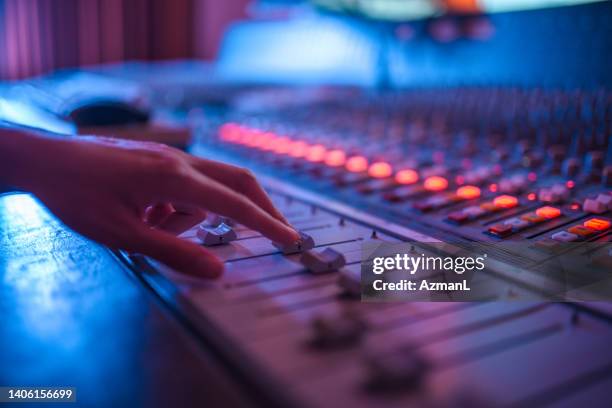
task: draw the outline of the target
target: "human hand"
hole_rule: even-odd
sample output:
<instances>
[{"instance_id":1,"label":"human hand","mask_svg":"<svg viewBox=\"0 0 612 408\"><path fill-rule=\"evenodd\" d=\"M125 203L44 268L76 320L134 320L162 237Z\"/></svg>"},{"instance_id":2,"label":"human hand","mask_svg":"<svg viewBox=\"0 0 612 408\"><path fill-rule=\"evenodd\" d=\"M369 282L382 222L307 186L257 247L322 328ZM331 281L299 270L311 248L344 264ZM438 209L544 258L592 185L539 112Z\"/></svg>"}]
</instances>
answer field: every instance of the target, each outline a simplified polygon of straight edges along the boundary
<instances>
[{"instance_id":1,"label":"human hand","mask_svg":"<svg viewBox=\"0 0 612 408\"><path fill-rule=\"evenodd\" d=\"M83 235L110 247L144 254L156 259L181 272L196 276L211 278L217 277L222 273L223 264L202 246L177 238L177 234L202 221L206 215L206 210L231 218L261 233L273 241L288 244L297 241L300 237L274 206L252 174L247 170L226 164L194 157L176 149L156 143L138 142L96 137L79 137L78 139L62 140L45 139L43 143L30 143L29 156L34 166L22 167L22 188L32 192L57 216L67 225Z\"/></svg>"}]
</instances>

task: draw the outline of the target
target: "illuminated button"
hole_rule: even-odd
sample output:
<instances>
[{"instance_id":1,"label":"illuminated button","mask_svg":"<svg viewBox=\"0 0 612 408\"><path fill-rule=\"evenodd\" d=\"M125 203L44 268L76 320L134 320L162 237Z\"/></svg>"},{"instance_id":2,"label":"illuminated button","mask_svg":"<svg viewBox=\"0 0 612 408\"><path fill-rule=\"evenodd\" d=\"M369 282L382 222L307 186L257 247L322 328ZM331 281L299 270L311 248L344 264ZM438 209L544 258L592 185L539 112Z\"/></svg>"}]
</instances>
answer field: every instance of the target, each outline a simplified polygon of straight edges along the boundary
<instances>
[{"instance_id":1,"label":"illuminated button","mask_svg":"<svg viewBox=\"0 0 612 408\"><path fill-rule=\"evenodd\" d=\"M581 238L586 238L595 234L597 231L582 225L579 225L571 227L567 231L578 236Z\"/></svg>"},{"instance_id":2,"label":"illuminated button","mask_svg":"<svg viewBox=\"0 0 612 408\"><path fill-rule=\"evenodd\" d=\"M274 145L271 150L279 154L287 154L291 148L293 142L288 138L286 137L281 137L276 140L276 141Z\"/></svg>"},{"instance_id":3,"label":"illuminated button","mask_svg":"<svg viewBox=\"0 0 612 408\"><path fill-rule=\"evenodd\" d=\"M611 224L609 220L601 218L593 218L584 222L583 225L584 226L591 229L598 231L604 231L610 229Z\"/></svg>"},{"instance_id":4,"label":"illuminated button","mask_svg":"<svg viewBox=\"0 0 612 408\"><path fill-rule=\"evenodd\" d=\"M346 264L345 258L342 254L331 248L328 248L320 252L314 251L310 251L304 252L299 261L313 274L321 274L338 270Z\"/></svg>"},{"instance_id":5,"label":"illuminated button","mask_svg":"<svg viewBox=\"0 0 612 408\"><path fill-rule=\"evenodd\" d=\"M538 223L542 222L546 220L547 219L539 215L534 212L530 212L521 216L521 219L531 223Z\"/></svg>"},{"instance_id":6,"label":"illuminated button","mask_svg":"<svg viewBox=\"0 0 612 408\"><path fill-rule=\"evenodd\" d=\"M567 231L561 231L556 233L555 233L550 237L554 240L560 242L571 242L576 241L579 239L578 235L572 233Z\"/></svg>"},{"instance_id":7,"label":"illuminated button","mask_svg":"<svg viewBox=\"0 0 612 408\"><path fill-rule=\"evenodd\" d=\"M457 189L456 194L456 195L462 199L468 200L473 199L480 197L481 193L481 189L475 186L467 185L461 187Z\"/></svg>"},{"instance_id":8,"label":"illuminated button","mask_svg":"<svg viewBox=\"0 0 612 408\"><path fill-rule=\"evenodd\" d=\"M418 174L415 170L409 169L405 169L398 171L395 176L395 181L399 184L407 185L416 183L417 182L419 178Z\"/></svg>"},{"instance_id":9,"label":"illuminated button","mask_svg":"<svg viewBox=\"0 0 612 408\"><path fill-rule=\"evenodd\" d=\"M283 254L287 255L289 254L300 253L314 248L314 242L313 238L303 232L299 232L300 238L299 240L289 245L282 245L278 243L273 243L274 246L283 252Z\"/></svg>"},{"instance_id":10,"label":"illuminated button","mask_svg":"<svg viewBox=\"0 0 612 408\"><path fill-rule=\"evenodd\" d=\"M445 190L448 186L448 182L445 178L438 176L432 176L425 179L424 184L424 188L429 191L440 191Z\"/></svg>"},{"instance_id":11,"label":"illuminated button","mask_svg":"<svg viewBox=\"0 0 612 408\"><path fill-rule=\"evenodd\" d=\"M305 156L306 160L313 162L320 162L324 160L326 152L327 149L322 145L318 144L319 145L314 145L309 147Z\"/></svg>"},{"instance_id":12,"label":"illuminated button","mask_svg":"<svg viewBox=\"0 0 612 408\"><path fill-rule=\"evenodd\" d=\"M586 199L583 204L583 211L594 214L599 214L603 213L607 211L607 207L601 202L595 199Z\"/></svg>"},{"instance_id":13,"label":"illuminated button","mask_svg":"<svg viewBox=\"0 0 612 408\"><path fill-rule=\"evenodd\" d=\"M512 208L517 206L518 204L518 200L516 197L508 195L503 195L496 197L493 201L493 203L496 207L506 209Z\"/></svg>"},{"instance_id":14,"label":"illuminated button","mask_svg":"<svg viewBox=\"0 0 612 408\"><path fill-rule=\"evenodd\" d=\"M531 224L527 221L517 217L515 217L504 221L502 224L511 226L514 232L516 232L526 228L530 226Z\"/></svg>"},{"instance_id":15,"label":"illuminated button","mask_svg":"<svg viewBox=\"0 0 612 408\"><path fill-rule=\"evenodd\" d=\"M325 164L331 167L339 167L344 165L346 161L346 157L345 153L341 150L335 149L337 150L332 150L327 152L325 158Z\"/></svg>"},{"instance_id":16,"label":"illuminated button","mask_svg":"<svg viewBox=\"0 0 612 408\"><path fill-rule=\"evenodd\" d=\"M198 238L202 241L203 245L208 246L213 246L225 244L229 243L237 238L236 232L227 224L222 223L217 226L213 228L209 227L200 226L197 232Z\"/></svg>"},{"instance_id":17,"label":"illuminated button","mask_svg":"<svg viewBox=\"0 0 612 408\"><path fill-rule=\"evenodd\" d=\"M561 211L558 208L549 206L546 206L539 208L536 210L536 214L546 219L551 219L559 217L561 215Z\"/></svg>"},{"instance_id":18,"label":"illuminated button","mask_svg":"<svg viewBox=\"0 0 612 408\"><path fill-rule=\"evenodd\" d=\"M365 157L361 156L353 156L346 161L346 169L351 172L355 173L359 172L363 172L367 170L368 166L368 161Z\"/></svg>"},{"instance_id":19,"label":"illuminated button","mask_svg":"<svg viewBox=\"0 0 612 408\"><path fill-rule=\"evenodd\" d=\"M292 143L291 144L288 149L288 154L293 157L298 158L305 156L308 150L308 144L302 141L296 141Z\"/></svg>"},{"instance_id":20,"label":"illuminated button","mask_svg":"<svg viewBox=\"0 0 612 408\"><path fill-rule=\"evenodd\" d=\"M505 237L509 235L513 232L513 229L511 225L507 225L502 223L491 226L491 227L488 228L488 232L494 235L501 237Z\"/></svg>"},{"instance_id":21,"label":"illuminated button","mask_svg":"<svg viewBox=\"0 0 612 408\"><path fill-rule=\"evenodd\" d=\"M368 172L369 175L374 178L386 178L391 176L393 171L391 165L385 162L375 162L370 165Z\"/></svg>"}]
</instances>

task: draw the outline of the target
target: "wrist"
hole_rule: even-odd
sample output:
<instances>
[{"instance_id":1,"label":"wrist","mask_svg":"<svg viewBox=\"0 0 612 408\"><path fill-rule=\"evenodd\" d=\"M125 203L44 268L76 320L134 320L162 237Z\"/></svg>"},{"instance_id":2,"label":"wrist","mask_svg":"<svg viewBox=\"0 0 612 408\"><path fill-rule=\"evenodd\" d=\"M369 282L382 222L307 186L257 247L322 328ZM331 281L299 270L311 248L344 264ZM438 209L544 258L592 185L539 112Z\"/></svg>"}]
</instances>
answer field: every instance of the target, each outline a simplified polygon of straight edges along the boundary
<instances>
[{"instance_id":1,"label":"wrist","mask_svg":"<svg viewBox=\"0 0 612 408\"><path fill-rule=\"evenodd\" d=\"M60 147L67 142L60 139L54 138L49 135L18 129L0 128L0 185L21 190L34 191L38 182L49 176L47 168Z\"/></svg>"}]
</instances>

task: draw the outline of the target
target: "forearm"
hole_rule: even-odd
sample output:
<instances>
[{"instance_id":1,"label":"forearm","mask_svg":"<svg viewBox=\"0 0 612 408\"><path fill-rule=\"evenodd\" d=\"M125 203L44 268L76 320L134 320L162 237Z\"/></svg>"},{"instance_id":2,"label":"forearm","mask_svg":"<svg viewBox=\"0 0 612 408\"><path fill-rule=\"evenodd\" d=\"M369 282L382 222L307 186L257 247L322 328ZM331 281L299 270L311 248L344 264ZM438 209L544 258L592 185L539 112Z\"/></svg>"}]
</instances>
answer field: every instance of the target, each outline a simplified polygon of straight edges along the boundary
<instances>
[{"instance_id":1,"label":"forearm","mask_svg":"<svg viewBox=\"0 0 612 408\"><path fill-rule=\"evenodd\" d=\"M15 128L0 127L0 186L29 191L33 190L35 185L35 181L45 177L45 159L51 161L59 144L65 143L61 141L43 133Z\"/></svg>"}]
</instances>

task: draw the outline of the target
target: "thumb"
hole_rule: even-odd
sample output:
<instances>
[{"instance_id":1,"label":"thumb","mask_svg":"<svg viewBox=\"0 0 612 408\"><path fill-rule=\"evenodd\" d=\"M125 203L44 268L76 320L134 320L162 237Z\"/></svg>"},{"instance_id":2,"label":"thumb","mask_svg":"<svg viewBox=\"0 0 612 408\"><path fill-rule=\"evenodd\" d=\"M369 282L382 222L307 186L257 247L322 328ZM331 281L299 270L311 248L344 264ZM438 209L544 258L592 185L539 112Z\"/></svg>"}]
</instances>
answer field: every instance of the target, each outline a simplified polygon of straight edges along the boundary
<instances>
[{"instance_id":1,"label":"thumb","mask_svg":"<svg viewBox=\"0 0 612 408\"><path fill-rule=\"evenodd\" d=\"M152 229L143 224L137 227L137 232L134 237L126 246L127 250L140 253L155 259L178 271L191 276L207 278L217 278L223 273L223 263L208 251L202 247L194 243L181 239L170 233L160 230Z\"/></svg>"}]
</instances>

